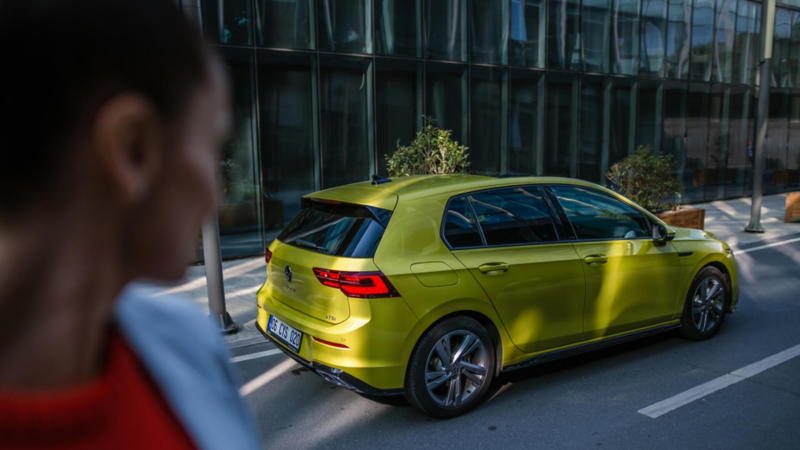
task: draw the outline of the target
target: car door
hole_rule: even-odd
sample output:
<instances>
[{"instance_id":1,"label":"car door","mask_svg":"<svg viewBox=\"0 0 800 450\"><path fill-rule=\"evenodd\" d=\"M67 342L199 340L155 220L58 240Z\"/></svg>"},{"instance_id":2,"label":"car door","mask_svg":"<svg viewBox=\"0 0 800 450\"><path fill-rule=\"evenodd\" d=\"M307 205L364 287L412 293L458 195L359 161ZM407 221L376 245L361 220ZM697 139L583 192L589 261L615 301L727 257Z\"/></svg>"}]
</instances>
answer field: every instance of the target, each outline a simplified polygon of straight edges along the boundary
<instances>
[{"instance_id":1,"label":"car door","mask_svg":"<svg viewBox=\"0 0 800 450\"><path fill-rule=\"evenodd\" d=\"M586 302L583 340L611 335L669 321L674 316L678 295L680 268L679 256L672 243L658 244L652 239L652 222L644 213L607 193L590 187L566 185L554 185L549 188L572 227L577 239L572 243L583 263L586 282Z\"/></svg>"},{"instance_id":2,"label":"car door","mask_svg":"<svg viewBox=\"0 0 800 450\"><path fill-rule=\"evenodd\" d=\"M559 240L559 229L564 230L560 217L554 214L551 206L538 186L522 186L471 193L450 200L445 216L444 237L456 257L467 267L491 300L512 340L519 349L525 352L534 352L578 342L583 334L584 299L585 291L582 263L571 243Z\"/></svg>"}]
</instances>

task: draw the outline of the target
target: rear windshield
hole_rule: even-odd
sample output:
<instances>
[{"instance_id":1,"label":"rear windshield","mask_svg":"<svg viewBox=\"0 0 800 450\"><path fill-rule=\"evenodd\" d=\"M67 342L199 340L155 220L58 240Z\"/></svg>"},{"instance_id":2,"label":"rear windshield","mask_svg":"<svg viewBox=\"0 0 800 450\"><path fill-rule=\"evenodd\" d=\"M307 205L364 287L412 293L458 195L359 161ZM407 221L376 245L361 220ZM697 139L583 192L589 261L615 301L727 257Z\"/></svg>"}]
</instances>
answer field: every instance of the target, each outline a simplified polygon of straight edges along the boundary
<instances>
[{"instance_id":1,"label":"rear windshield","mask_svg":"<svg viewBox=\"0 0 800 450\"><path fill-rule=\"evenodd\" d=\"M382 237L391 215L391 211L372 207L305 198L302 203L302 210L277 238L281 242L301 248L329 255L356 258L372 258Z\"/></svg>"}]
</instances>

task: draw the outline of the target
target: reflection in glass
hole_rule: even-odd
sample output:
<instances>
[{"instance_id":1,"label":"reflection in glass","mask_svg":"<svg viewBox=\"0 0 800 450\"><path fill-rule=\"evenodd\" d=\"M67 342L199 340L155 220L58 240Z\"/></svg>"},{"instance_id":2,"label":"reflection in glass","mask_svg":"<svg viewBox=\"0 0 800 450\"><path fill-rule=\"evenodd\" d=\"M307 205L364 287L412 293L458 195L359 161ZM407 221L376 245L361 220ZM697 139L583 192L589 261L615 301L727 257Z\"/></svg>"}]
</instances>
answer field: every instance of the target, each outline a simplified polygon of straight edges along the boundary
<instances>
[{"instance_id":1,"label":"reflection in glass","mask_svg":"<svg viewBox=\"0 0 800 450\"><path fill-rule=\"evenodd\" d=\"M611 16L609 3L616 0L583 0L582 8L583 70L587 72L608 73L610 65L611 45L612 34L611 29Z\"/></svg>"},{"instance_id":2,"label":"reflection in glass","mask_svg":"<svg viewBox=\"0 0 800 450\"><path fill-rule=\"evenodd\" d=\"M427 58L456 61L467 61L467 0L426 0L426 18Z\"/></svg>"},{"instance_id":3,"label":"reflection in glass","mask_svg":"<svg viewBox=\"0 0 800 450\"><path fill-rule=\"evenodd\" d=\"M451 138L463 145L469 146L468 141L468 91L467 66L459 64L435 63L427 62L426 67L426 114L437 120L437 127L452 130Z\"/></svg>"},{"instance_id":4,"label":"reflection in glass","mask_svg":"<svg viewBox=\"0 0 800 450\"><path fill-rule=\"evenodd\" d=\"M225 49L223 54L228 66L233 88L231 102L233 118L233 127L229 140L222 150L220 157L221 186L222 200L218 206L218 214L220 230L222 255L226 258L263 253L257 201L259 192L257 184L255 110L252 98L254 94L254 76L252 52L238 49Z\"/></svg>"},{"instance_id":5,"label":"reflection in glass","mask_svg":"<svg viewBox=\"0 0 800 450\"><path fill-rule=\"evenodd\" d=\"M368 54L372 53L371 24L372 18L370 7L371 0L319 0L317 4L317 24L320 50L348 53L363 53Z\"/></svg>"},{"instance_id":6,"label":"reflection in glass","mask_svg":"<svg viewBox=\"0 0 800 450\"><path fill-rule=\"evenodd\" d=\"M422 124L423 103L422 98L422 63L418 61L407 61L379 58L375 60L376 74L376 137L378 156L378 168L381 175L387 176L386 167L386 155L392 155L397 147L399 140L400 145L408 145L414 138L417 131L421 130Z\"/></svg>"},{"instance_id":7,"label":"reflection in glass","mask_svg":"<svg viewBox=\"0 0 800 450\"><path fill-rule=\"evenodd\" d=\"M384 55L422 57L421 20L422 11L421 0L375 0L374 4L375 10L375 37L376 53Z\"/></svg>"},{"instance_id":8,"label":"reflection in glass","mask_svg":"<svg viewBox=\"0 0 800 450\"><path fill-rule=\"evenodd\" d=\"M666 38L667 16L667 0L645 0L643 4L640 43L640 54L639 75L651 77L663 77L665 73L665 54Z\"/></svg>"},{"instance_id":9,"label":"reflection in glass","mask_svg":"<svg viewBox=\"0 0 800 450\"><path fill-rule=\"evenodd\" d=\"M251 26L251 0L200 0L200 8L203 21L203 32L213 43L236 45L252 45Z\"/></svg>"},{"instance_id":10,"label":"reflection in glass","mask_svg":"<svg viewBox=\"0 0 800 450\"><path fill-rule=\"evenodd\" d=\"M730 109L729 113L730 129L730 138L728 148L727 168L725 172L726 187L724 196L728 198L744 196L746 170L750 162L750 156L754 151L752 135L749 133L751 129L750 124L750 88L735 86L730 88Z\"/></svg>"},{"instance_id":11,"label":"reflection in glass","mask_svg":"<svg viewBox=\"0 0 800 450\"><path fill-rule=\"evenodd\" d=\"M714 37L714 0L694 0L691 40L691 51L690 78L693 80L710 81L712 65Z\"/></svg>"},{"instance_id":12,"label":"reflection in glass","mask_svg":"<svg viewBox=\"0 0 800 450\"><path fill-rule=\"evenodd\" d=\"M755 30L757 18L759 17L760 5L756 3L745 0L738 0L738 5L736 15L736 26L734 51L732 59L732 80L735 83L748 84L753 84L759 50L756 39Z\"/></svg>"},{"instance_id":13,"label":"reflection in glass","mask_svg":"<svg viewBox=\"0 0 800 450\"><path fill-rule=\"evenodd\" d=\"M734 40L736 25L736 14L737 0L717 0L716 41L714 49L714 81L724 82L729 83L732 78L732 65L734 44Z\"/></svg>"},{"instance_id":14,"label":"reflection in glass","mask_svg":"<svg viewBox=\"0 0 800 450\"><path fill-rule=\"evenodd\" d=\"M583 76L581 83L581 101L579 171L579 178L589 181L604 183L604 174L607 170L608 146L608 133L610 113L610 82L601 77L591 76Z\"/></svg>"},{"instance_id":15,"label":"reflection in glass","mask_svg":"<svg viewBox=\"0 0 800 450\"><path fill-rule=\"evenodd\" d=\"M503 92L507 90L507 69L481 66L474 66L471 71L471 141L469 153L471 171L477 173L497 174L508 171L501 162L503 150L506 146L507 137L506 130L507 111L506 102L503 98Z\"/></svg>"},{"instance_id":16,"label":"reflection in glass","mask_svg":"<svg viewBox=\"0 0 800 450\"><path fill-rule=\"evenodd\" d=\"M730 87L717 84L713 84L711 93L709 111L709 133L707 167L705 174L706 189L705 194L706 200L724 197L725 185L729 180L727 173L731 135L730 128L730 106L731 102Z\"/></svg>"},{"instance_id":17,"label":"reflection in glass","mask_svg":"<svg viewBox=\"0 0 800 450\"><path fill-rule=\"evenodd\" d=\"M800 92L793 91L790 98L789 119L789 131L787 161L787 172L786 179L787 189L796 190L800 185Z\"/></svg>"},{"instance_id":18,"label":"reflection in glass","mask_svg":"<svg viewBox=\"0 0 800 450\"><path fill-rule=\"evenodd\" d=\"M667 46L666 53L666 61L667 77L674 78L684 79L688 78L689 60L690 40L691 34L692 0L668 0Z\"/></svg>"},{"instance_id":19,"label":"reflection in glass","mask_svg":"<svg viewBox=\"0 0 800 450\"><path fill-rule=\"evenodd\" d=\"M577 178L578 174L578 161L577 156L579 113L579 78L577 74L555 73L548 73L546 77L547 87L547 125L546 166L545 175L552 176L563 176Z\"/></svg>"},{"instance_id":20,"label":"reflection in glass","mask_svg":"<svg viewBox=\"0 0 800 450\"><path fill-rule=\"evenodd\" d=\"M655 153L660 153L661 147L663 91L663 86L661 82L643 80L639 82L638 97L639 101L637 119L638 124L637 128L636 141L634 147L641 145L653 145Z\"/></svg>"},{"instance_id":21,"label":"reflection in glass","mask_svg":"<svg viewBox=\"0 0 800 450\"><path fill-rule=\"evenodd\" d=\"M686 187L683 199L684 202L694 202L703 201L706 181L705 172L709 142L708 137L709 119L710 85L692 82L686 104L687 117L686 122L687 144L684 165L683 183Z\"/></svg>"},{"instance_id":22,"label":"reflection in glass","mask_svg":"<svg viewBox=\"0 0 800 450\"><path fill-rule=\"evenodd\" d=\"M580 54L581 50L580 27L580 0L548 0L549 9L548 22L548 68L557 69L580 70Z\"/></svg>"},{"instance_id":23,"label":"reflection in glass","mask_svg":"<svg viewBox=\"0 0 800 450\"><path fill-rule=\"evenodd\" d=\"M471 10L469 16L471 44L471 54L470 61L474 63L501 64L507 64L509 23L508 6L508 1L482 0L471 0L470 5Z\"/></svg>"},{"instance_id":24,"label":"reflection in glass","mask_svg":"<svg viewBox=\"0 0 800 450\"><path fill-rule=\"evenodd\" d=\"M509 90L509 141L508 170L512 172L536 175L544 175L544 156L543 152L545 132L544 122L545 118L545 87L544 78L542 72L512 69L510 73Z\"/></svg>"},{"instance_id":25,"label":"reflection in glass","mask_svg":"<svg viewBox=\"0 0 800 450\"><path fill-rule=\"evenodd\" d=\"M608 160L609 167L623 159L634 151L634 146L636 127L636 86L633 80L626 78L615 78L612 85L611 96L610 130Z\"/></svg>"},{"instance_id":26,"label":"reflection in glass","mask_svg":"<svg viewBox=\"0 0 800 450\"><path fill-rule=\"evenodd\" d=\"M509 45L509 57L511 65L540 68L544 68L545 50L546 11L545 0L511 0L511 39Z\"/></svg>"},{"instance_id":27,"label":"reflection in glass","mask_svg":"<svg viewBox=\"0 0 800 450\"><path fill-rule=\"evenodd\" d=\"M263 219L267 243L300 212L300 196L318 189L316 171L318 155L314 131L316 127L316 69L315 58L311 55L295 53L258 51L258 98L261 133L260 137Z\"/></svg>"},{"instance_id":28,"label":"reflection in glass","mask_svg":"<svg viewBox=\"0 0 800 450\"><path fill-rule=\"evenodd\" d=\"M788 89L777 88L770 90L769 109L767 131L767 136L765 144L765 150L766 158L763 179L765 194L771 194L785 191L786 185L786 175L788 146L789 116L790 98Z\"/></svg>"},{"instance_id":29,"label":"reflection in glass","mask_svg":"<svg viewBox=\"0 0 800 450\"><path fill-rule=\"evenodd\" d=\"M329 188L368 179L374 168L371 126L372 113L371 108L372 77L370 59L353 57L320 56L320 141L322 157L322 188Z\"/></svg>"},{"instance_id":30,"label":"reflection in glass","mask_svg":"<svg viewBox=\"0 0 800 450\"><path fill-rule=\"evenodd\" d=\"M681 82L671 82L669 81L664 83L664 115L662 127L662 153L672 155L678 166L676 172L677 177L682 180L685 167L685 159L686 143L688 139L686 135L686 119L687 87L685 83Z\"/></svg>"},{"instance_id":31,"label":"reflection in glass","mask_svg":"<svg viewBox=\"0 0 800 450\"><path fill-rule=\"evenodd\" d=\"M776 8L775 17L775 26L774 33L772 77L771 86L778 87L789 87L789 69L788 62L791 31L791 12L783 8Z\"/></svg>"},{"instance_id":32,"label":"reflection in glass","mask_svg":"<svg viewBox=\"0 0 800 450\"><path fill-rule=\"evenodd\" d=\"M790 49L788 61L789 68L788 72L788 82L790 86L795 87L800 86L800 12L796 11L792 11L791 21L792 20L791 26Z\"/></svg>"},{"instance_id":33,"label":"reflection in glass","mask_svg":"<svg viewBox=\"0 0 800 450\"><path fill-rule=\"evenodd\" d=\"M314 49L315 41L312 16L313 8L313 0L298 0L288 2L284 0L254 0L254 5L256 17L256 33L258 45L272 47L307 49Z\"/></svg>"},{"instance_id":34,"label":"reflection in glass","mask_svg":"<svg viewBox=\"0 0 800 450\"><path fill-rule=\"evenodd\" d=\"M611 53L612 61L612 72L618 74L624 74L633 75L638 72L639 56L639 8L642 0L613 0L613 44Z\"/></svg>"}]
</instances>

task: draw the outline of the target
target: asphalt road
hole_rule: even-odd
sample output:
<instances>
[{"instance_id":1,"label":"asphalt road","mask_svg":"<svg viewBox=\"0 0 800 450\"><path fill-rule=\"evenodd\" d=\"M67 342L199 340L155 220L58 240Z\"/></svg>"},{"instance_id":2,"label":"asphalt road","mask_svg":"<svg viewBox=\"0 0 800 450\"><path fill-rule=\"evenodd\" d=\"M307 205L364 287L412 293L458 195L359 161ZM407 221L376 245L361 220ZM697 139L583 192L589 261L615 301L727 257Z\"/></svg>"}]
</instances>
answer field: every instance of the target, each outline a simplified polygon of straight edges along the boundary
<instances>
[{"instance_id":1,"label":"asphalt road","mask_svg":"<svg viewBox=\"0 0 800 450\"><path fill-rule=\"evenodd\" d=\"M496 379L489 399L477 409L463 417L442 421L426 417L397 397L389 404L379 403L340 388L335 388L284 355L274 354L236 363L245 384L246 399L255 415L264 448L285 449L326 448L366 449L381 448L687 448L800 449L800 357L795 357L653 419L638 411L800 344L800 241L736 254L741 270L741 297L736 313L729 315L718 335L704 342L690 342L670 333L508 374ZM233 349L234 357L268 351L275 347L268 343ZM769 241L741 247L745 249L763 246ZM779 243L798 236L774 239Z\"/></svg>"}]
</instances>

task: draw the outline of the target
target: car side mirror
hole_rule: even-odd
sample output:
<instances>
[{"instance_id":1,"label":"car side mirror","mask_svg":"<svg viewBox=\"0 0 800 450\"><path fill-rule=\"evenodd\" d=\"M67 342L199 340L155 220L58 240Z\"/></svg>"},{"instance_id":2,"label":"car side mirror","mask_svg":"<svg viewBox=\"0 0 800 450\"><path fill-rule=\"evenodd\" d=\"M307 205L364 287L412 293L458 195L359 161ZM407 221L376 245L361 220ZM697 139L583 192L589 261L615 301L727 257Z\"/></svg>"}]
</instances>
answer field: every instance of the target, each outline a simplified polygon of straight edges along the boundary
<instances>
[{"instance_id":1,"label":"car side mirror","mask_svg":"<svg viewBox=\"0 0 800 450\"><path fill-rule=\"evenodd\" d=\"M675 233L670 231L667 227L661 224L654 224L652 230L653 236L653 240L657 243L662 245L669 241L673 240L675 236Z\"/></svg>"}]
</instances>

